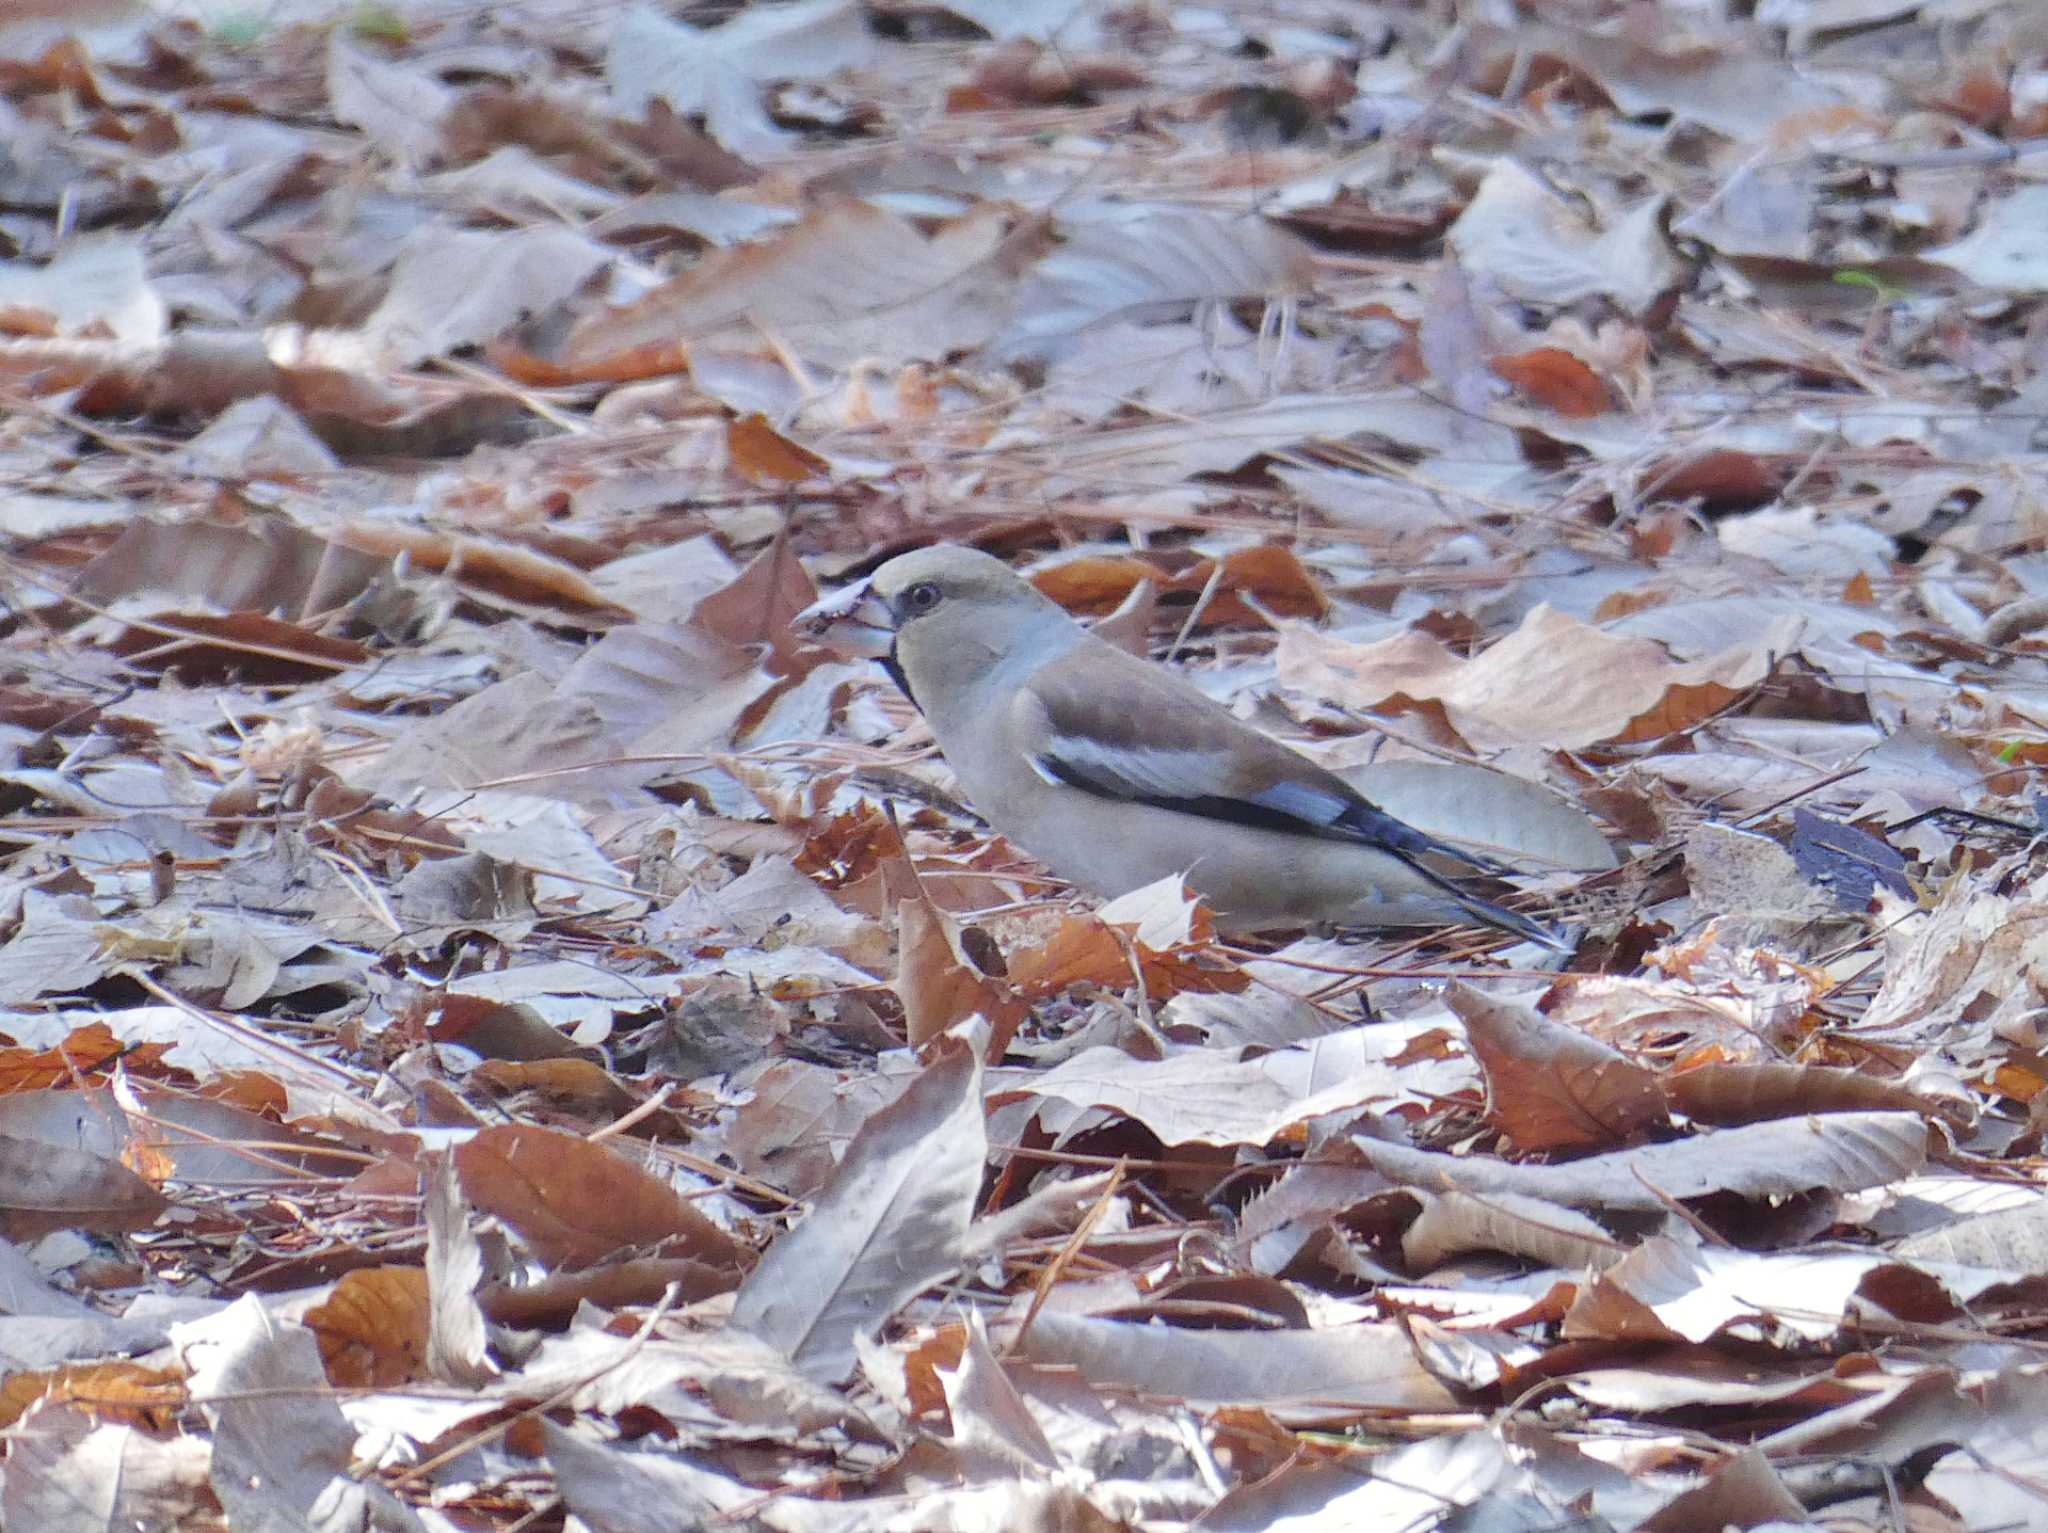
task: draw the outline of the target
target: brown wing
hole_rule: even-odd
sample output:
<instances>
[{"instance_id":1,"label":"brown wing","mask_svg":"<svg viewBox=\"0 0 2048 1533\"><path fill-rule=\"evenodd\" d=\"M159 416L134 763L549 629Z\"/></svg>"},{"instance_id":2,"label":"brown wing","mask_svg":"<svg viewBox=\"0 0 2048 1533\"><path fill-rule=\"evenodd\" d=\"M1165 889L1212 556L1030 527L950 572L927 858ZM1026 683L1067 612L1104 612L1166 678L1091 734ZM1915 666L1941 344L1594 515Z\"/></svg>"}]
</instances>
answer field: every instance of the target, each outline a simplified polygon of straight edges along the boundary
<instances>
[{"instance_id":1,"label":"brown wing","mask_svg":"<svg viewBox=\"0 0 2048 1533\"><path fill-rule=\"evenodd\" d=\"M1023 712L1024 738L1037 740L1031 759L1042 776L1107 797L1235 823L1309 836L1364 842L1408 859L1432 854L1491 871L1497 866L1432 838L1387 814L1334 774L1233 717L1227 710L1169 672L1109 647L1090 645L1083 666L1049 665L1022 690L1013 706Z\"/></svg>"}]
</instances>

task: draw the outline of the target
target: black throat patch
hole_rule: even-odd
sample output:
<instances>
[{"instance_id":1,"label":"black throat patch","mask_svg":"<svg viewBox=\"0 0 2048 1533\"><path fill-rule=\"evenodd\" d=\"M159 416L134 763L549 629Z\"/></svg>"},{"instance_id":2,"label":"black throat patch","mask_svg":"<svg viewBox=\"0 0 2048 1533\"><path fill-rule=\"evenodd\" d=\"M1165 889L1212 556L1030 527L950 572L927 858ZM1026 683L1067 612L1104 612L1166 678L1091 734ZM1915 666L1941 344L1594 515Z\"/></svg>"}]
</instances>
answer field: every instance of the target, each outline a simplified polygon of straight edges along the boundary
<instances>
[{"instance_id":1,"label":"black throat patch","mask_svg":"<svg viewBox=\"0 0 2048 1533\"><path fill-rule=\"evenodd\" d=\"M881 657L880 662L893 681L908 699L922 712L921 706L918 702L899 661L897 653L897 642L892 640L890 649L886 656Z\"/></svg>"}]
</instances>

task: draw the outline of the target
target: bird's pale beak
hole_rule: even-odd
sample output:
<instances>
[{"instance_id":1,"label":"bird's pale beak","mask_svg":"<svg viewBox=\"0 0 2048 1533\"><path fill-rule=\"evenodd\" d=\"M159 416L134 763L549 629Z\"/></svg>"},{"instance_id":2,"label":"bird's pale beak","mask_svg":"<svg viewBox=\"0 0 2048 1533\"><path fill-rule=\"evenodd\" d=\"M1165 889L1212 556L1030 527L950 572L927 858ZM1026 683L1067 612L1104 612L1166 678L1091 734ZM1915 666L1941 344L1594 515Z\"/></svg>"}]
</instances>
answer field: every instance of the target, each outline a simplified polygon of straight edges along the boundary
<instances>
[{"instance_id":1,"label":"bird's pale beak","mask_svg":"<svg viewBox=\"0 0 2048 1533\"><path fill-rule=\"evenodd\" d=\"M845 653L879 658L889 655L895 638L893 620L886 605L863 580L807 607L792 620L792 628L802 638Z\"/></svg>"}]
</instances>

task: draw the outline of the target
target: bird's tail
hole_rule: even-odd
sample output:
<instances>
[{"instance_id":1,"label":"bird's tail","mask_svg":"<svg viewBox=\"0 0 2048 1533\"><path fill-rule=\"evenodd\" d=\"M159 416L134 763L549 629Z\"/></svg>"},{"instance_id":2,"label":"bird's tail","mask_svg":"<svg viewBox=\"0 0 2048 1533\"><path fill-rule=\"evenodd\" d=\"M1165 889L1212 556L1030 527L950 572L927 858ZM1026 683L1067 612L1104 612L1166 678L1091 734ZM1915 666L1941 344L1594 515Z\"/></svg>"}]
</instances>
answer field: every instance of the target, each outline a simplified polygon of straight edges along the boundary
<instances>
[{"instance_id":1,"label":"bird's tail","mask_svg":"<svg viewBox=\"0 0 2048 1533\"><path fill-rule=\"evenodd\" d=\"M1459 909L1477 921L1561 953L1572 952L1576 945L1554 930L1470 892L1429 866L1425 858L1441 857L1495 878L1513 872L1508 866L1492 858L1451 845L1393 817L1368 801L1360 800L1337 822L1347 831L1387 852L1443 893Z\"/></svg>"},{"instance_id":2,"label":"bird's tail","mask_svg":"<svg viewBox=\"0 0 2048 1533\"><path fill-rule=\"evenodd\" d=\"M1561 953L1574 952L1576 944L1565 935L1545 925L1461 888L1455 881L1437 872L1422 860L1423 852L1455 858L1490 874L1507 871L1502 864L1473 855L1411 830L1411 834L1424 846L1389 848L1404 864L1449 897L1454 906L1478 922Z\"/></svg>"},{"instance_id":3,"label":"bird's tail","mask_svg":"<svg viewBox=\"0 0 2048 1533\"><path fill-rule=\"evenodd\" d=\"M1483 924L1536 943L1557 953L1571 953L1577 945L1564 934L1500 905L1458 890L1446 880L1445 885L1452 894L1459 909Z\"/></svg>"}]
</instances>

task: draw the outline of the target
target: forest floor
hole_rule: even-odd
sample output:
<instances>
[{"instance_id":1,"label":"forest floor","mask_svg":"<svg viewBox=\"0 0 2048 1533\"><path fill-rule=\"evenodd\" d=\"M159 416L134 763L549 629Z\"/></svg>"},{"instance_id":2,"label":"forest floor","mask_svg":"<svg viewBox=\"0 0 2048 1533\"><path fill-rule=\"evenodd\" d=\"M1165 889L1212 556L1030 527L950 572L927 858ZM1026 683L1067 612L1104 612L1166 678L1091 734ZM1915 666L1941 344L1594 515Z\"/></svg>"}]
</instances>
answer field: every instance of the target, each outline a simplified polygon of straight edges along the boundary
<instances>
[{"instance_id":1,"label":"forest floor","mask_svg":"<svg viewBox=\"0 0 2048 1533\"><path fill-rule=\"evenodd\" d=\"M743 4L0 4L0 1524L26 1529L878 1529L1988 1529L2048 1526L2048 870L2040 861L2048 697L2048 14L2028 0L1259 0L807 0ZM1566 961L1470 928L1224 939L1174 880L1103 905L986 829L881 668L806 644L788 619L889 554L940 539L975 543L1415 822L1515 863L1514 904L1574 932Z\"/></svg>"}]
</instances>

